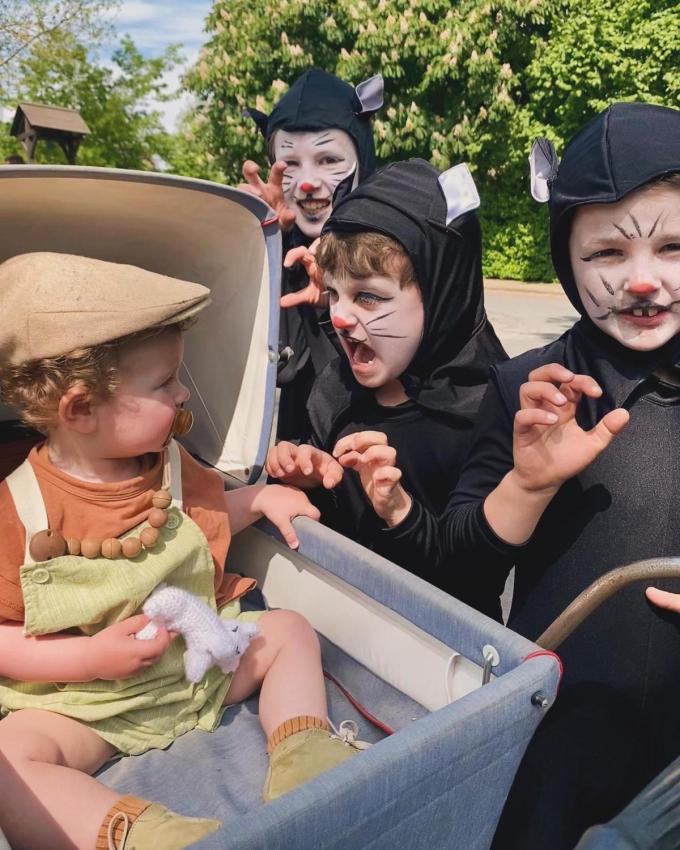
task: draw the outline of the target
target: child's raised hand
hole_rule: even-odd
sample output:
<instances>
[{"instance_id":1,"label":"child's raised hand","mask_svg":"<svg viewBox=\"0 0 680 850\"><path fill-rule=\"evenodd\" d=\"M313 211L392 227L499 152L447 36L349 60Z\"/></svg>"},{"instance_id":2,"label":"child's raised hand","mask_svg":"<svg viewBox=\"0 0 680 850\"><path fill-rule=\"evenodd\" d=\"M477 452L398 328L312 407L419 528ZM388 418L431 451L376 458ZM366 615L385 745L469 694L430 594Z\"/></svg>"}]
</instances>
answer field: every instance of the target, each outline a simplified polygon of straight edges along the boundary
<instances>
[{"instance_id":1,"label":"child's raised hand","mask_svg":"<svg viewBox=\"0 0 680 850\"><path fill-rule=\"evenodd\" d=\"M136 640L135 635L151 621L145 614L139 614L107 627L90 638L88 645L90 678L109 680L129 678L141 672L158 661L166 651L175 635L159 625L156 637L148 640Z\"/></svg>"},{"instance_id":2,"label":"child's raised hand","mask_svg":"<svg viewBox=\"0 0 680 850\"><path fill-rule=\"evenodd\" d=\"M291 268L298 262L302 263L309 278L308 285L299 291L282 296L279 303L282 308L290 308L306 304L315 306L321 304L325 296L323 274L316 263L315 254L320 239L316 239L309 247L299 246L288 251L284 260L284 268Z\"/></svg>"},{"instance_id":3,"label":"child's raised hand","mask_svg":"<svg viewBox=\"0 0 680 850\"><path fill-rule=\"evenodd\" d=\"M520 389L520 409L515 415L513 440L514 474L521 487L528 492L557 490L568 479L582 471L603 451L629 421L628 411L619 408L609 412L590 431L584 431L576 421L577 406L583 395L593 398L601 396L601 389L593 379L586 375L575 374L559 364L548 364L532 371L527 382Z\"/></svg>"},{"instance_id":4,"label":"child's raised hand","mask_svg":"<svg viewBox=\"0 0 680 850\"><path fill-rule=\"evenodd\" d=\"M645 592L647 597L651 602L659 607L678 613L680 613L680 594L661 590L654 587L648 587Z\"/></svg>"},{"instance_id":5,"label":"child's raised hand","mask_svg":"<svg viewBox=\"0 0 680 850\"><path fill-rule=\"evenodd\" d=\"M289 547L294 549L298 547L299 542L291 520L298 516L306 516L316 521L320 519L320 512L309 500L305 494L297 488L285 485L265 485L258 493L253 503L253 507L260 512L276 526L284 538Z\"/></svg>"},{"instance_id":6,"label":"child's raised hand","mask_svg":"<svg viewBox=\"0 0 680 850\"><path fill-rule=\"evenodd\" d=\"M330 490L339 483L343 475L343 470L338 461L326 452L307 444L298 445L285 441L281 441L269 450L265 467L269 476L279 479L284 483L304 489L310 489L321 485Z\"/></svg>"},{"instance_id":7,"label":"child's raised hand","mask_svg":"<svg viewBox=\"0 0 680 850\"><path fill-rule=\"evenodd\" d=\"M333 450L333 454L342 466L355 469L359 475L364 490L376 513L390 528L398 525L407 515L411 509L412 499L399 483L403 473L396 465L396 450L388 444L387 437L383 432L363 431L348 435L340 439Z\"/></svg>"},{"instance_id":8,"label":"child's raised hand","mask_svg":"<svg viewBox=\"0 0 680 850\"><path fill-rule=\"evenodd\" d=\"M284 231L290 230L295 222L295 212L288 207L285 200L282 185L283 175L287 167L286 163L282 161L275 162L272 166L266 183L259 177L260 167L253 161L247 160L241 169L246 183L239 184L238 188L256 196L265 201L277 214L280 227Z\"/></svg>"}]
</instances>

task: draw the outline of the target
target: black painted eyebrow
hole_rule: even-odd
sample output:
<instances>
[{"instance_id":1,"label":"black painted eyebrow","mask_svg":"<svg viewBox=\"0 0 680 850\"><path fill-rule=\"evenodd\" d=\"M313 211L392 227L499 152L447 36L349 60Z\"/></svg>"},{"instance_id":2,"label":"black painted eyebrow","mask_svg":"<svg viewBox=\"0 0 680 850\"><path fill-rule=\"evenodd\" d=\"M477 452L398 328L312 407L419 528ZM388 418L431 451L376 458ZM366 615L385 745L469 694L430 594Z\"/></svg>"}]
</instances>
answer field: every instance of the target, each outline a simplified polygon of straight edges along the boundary
<instances>
[{"instance_id":1,"label":"black painted eyebrow","mask_svg":"<svg viewBox=\"0 0 680 850\"><path fill-rule=\"evenodd\" d=\"M632 213L633 212L629 212L629 216L633 222L634 225L637 231L639 237L642 237L642 232L639 224L637 220Z\"/></svg>"},{"instance_id":2,"label":"black painted eyebrow","mask_svg":"<svg viewBox=\"0 0 680 850\"><path fill-rule=\"evenodd\" d=\"M314 142L314 146L319 146L324 145L334 140L334 137L331 136L330 133L327 133L323 136L322 136Z\"/></svg>"},{"instance_id":3,"label":"black painted eyebrow","mask_svg":"<svg viewBox=\"0 0 680 850\"><path fill-rule=\"evenodd\" d=\"M407 338L407 335L402 335L386 334L374 332L372 332L372 335L375 336L387 338Z\"/></svg>"},{"instance_id":4,"label":"black painted eyebrow","mask_svg":"<svg viewBox=\"0 0 680 850\"><path fill-rule=\"evenodd\" d=\"M284 148L293 148L293 144L291 140L286 140L281 142L281 147Z\"/></svg>"},{"instance_id":5,"label":"black painted eyebrow","mask_svg":"<svg viewBox=\"0 0 680 850\"><path fill-rule=\"evenodd\" d=\"M659 215L652 226L649 233L648 234L648 238L652 236L655 231L658 224L661 218L663 213L659 213Z\"/></svg>"},{"instance_id":6,"label":"black painted eyebrow","mask_svg":"<svg viewBox=\"0 0 680 850\"><path fill-rule=\"evenodd\" d=\"M613 223L612 222L613 225L626 239L630 241L632 238L624 229L617 224Z\"/></svg>"}]
</instances>

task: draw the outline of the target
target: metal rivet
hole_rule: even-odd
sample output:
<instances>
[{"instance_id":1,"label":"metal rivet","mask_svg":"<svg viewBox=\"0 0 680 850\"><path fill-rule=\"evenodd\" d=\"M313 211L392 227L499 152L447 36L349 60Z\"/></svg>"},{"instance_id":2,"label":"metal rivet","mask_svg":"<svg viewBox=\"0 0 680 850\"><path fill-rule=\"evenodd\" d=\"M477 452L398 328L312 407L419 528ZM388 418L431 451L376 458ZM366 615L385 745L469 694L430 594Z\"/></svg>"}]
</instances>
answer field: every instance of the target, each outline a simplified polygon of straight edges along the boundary
<instances>
[{"instance_id":1,"label":"metal rivet","mask_svg":"<svg viewBox=\"0 0 680 850\"><path fill-rule=\"evenodd\" d=\"M550 701L542 691L538 691L531 695L531 702L533 706L539 707L543 709L547 709L550 705Z\"/></svg>"}]
</instances>

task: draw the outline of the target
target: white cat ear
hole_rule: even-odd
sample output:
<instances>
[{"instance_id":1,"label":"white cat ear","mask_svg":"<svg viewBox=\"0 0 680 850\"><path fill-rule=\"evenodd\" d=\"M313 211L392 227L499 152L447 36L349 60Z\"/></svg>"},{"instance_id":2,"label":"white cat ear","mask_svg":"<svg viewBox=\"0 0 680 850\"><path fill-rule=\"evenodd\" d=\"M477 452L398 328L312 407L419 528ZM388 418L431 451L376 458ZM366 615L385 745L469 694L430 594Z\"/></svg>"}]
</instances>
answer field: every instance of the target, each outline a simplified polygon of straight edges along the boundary
<instances>
[{"instance_id":1,"label":"white cat ear","mask_svg":"<svg viewBox=\"0 0 680 850\"><path fill-rule=\"evenodd\" d=\"M540 203L545 203L549 200L551 185L557 175L558 167L558 158L552 142L545 138L537 138L534 142L529 156L531 189L531 196Z\"/></svg>"},{"instance_id":2,"label":"white cat ear","mask_svg":"<svg viewBox=\"0 0 680 850\"><path fill-rule=\"evenodd\" d=\"M356 99L358 103L357 114L364 115L375 112L383 106L384 96L384 81L381 74L377 74L358 84L355 88Z\"/></svg>"},{"instance_id":3,"label":"white cat ear","mask_svg":"<svg viewBox=\"0 0 680 850\"><path fill-rule=\"evenodd\" d=\"M466 164L458 164L439 175L438 181L446 202L447 207L446 226L461 215L480 207L480 198L472 176Z\"/></svg>"}]
</instances>

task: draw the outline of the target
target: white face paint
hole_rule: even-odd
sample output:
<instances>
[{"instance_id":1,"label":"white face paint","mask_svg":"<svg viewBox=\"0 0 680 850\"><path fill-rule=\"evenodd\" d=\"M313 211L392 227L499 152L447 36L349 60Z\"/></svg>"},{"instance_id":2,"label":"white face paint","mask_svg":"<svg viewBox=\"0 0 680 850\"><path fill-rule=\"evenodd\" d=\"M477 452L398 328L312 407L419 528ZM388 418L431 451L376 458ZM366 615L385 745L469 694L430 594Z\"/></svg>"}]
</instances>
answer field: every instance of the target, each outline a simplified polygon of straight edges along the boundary
<instances>
[{"instance_id":1,"label":"white face paint","mask_svg":"<svg viewBox=\"0 0 680 850\"><path fill-rule=\"evenodd\" d=\"M424 317L422 298L418 287L414 285L402 289L397 280L389 276L373 276L366 279L343 278L330 280L326 288L329 294L331 322L339 337L355 377L361 385L373 389L389 387L404 373L414 357L423 335Z\"/></svg>"},{"instance_id":2,"label":"white face paint","mask_svg":"<svg viewBox=\"0 0 680 850\"><path fill-rule=\"evenodd\" d=\"M636 191L615 204L594 204L579 208L574 218L570 238L570 257L578 292L589 316L598 327L628 348L640 351L651 351L663 345L680 331L680 189L660 186Z\"/></svg>"},{"instance_id":3,"label":"white face paint","mask_svg":"<svg viewBox=\"0 0 680 850\"><path fill-rule=\"evenodd\" d=\"M357 150L351 137L345 130L333 129L310 132L291 132L280 130L274 135L274 160L287 162L287 167L283 177L283 190L287 205L296 212L296 224L305 235L316 239L330 214L333 194L338 184L355 168L355 186L358 178Z\"/></svg>"}]
</instances>

